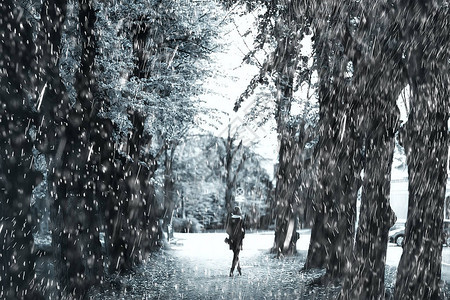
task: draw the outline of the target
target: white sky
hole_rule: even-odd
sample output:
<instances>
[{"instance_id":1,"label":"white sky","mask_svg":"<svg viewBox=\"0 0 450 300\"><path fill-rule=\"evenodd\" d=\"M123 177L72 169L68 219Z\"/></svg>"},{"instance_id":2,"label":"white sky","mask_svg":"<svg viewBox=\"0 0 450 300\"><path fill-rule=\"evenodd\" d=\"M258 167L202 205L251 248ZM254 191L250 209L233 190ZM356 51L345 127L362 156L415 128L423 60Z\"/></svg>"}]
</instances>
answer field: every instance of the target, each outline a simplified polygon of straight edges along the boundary
<instances>
[{"instance_id":1,"label":"white sky","mask_svg":"<svg viewBox=\"0 0 450 300\"><path fill-rule=\"evenodd\" d=\"M207 107L217 109L219 113L207 118L212 124L203 123L201 127L217 136L226 137L228 133L228 126L231 122L231 133L238 131L237 140L243 139L243 143L265 159L262 164L272 178L273 176L273 167L276 161L278 149L276 133L273 129L274 125L273 120L269 121L266 125L258 128L255 124L245 124L245 116L254 105L254 100L248 98L237 112L233 111L234 103L245 90L253 76L257 74L259 70L257 66L247 64L242 62L245 56L253 45L254 33L249 34L244 37L240 36L251 30L255 30L254 15L248 14L238 17L234 17L235 21L225 26L222 34L218 39L223 45L223 49L211 55L212 67L215 73L205 81L204 86L209 91L201 96L201 100L204 100ZM263 58L259 61L263 63Z\"/></svg>"}]
</instances>

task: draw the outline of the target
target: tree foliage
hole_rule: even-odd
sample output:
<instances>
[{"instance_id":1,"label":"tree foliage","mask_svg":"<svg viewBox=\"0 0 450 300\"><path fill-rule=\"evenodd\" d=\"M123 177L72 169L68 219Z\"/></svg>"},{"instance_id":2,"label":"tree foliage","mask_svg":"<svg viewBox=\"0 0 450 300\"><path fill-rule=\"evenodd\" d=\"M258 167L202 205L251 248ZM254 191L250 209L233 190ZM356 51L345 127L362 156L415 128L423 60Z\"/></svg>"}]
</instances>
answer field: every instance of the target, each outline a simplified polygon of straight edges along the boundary
<instances>
[{"instance_id":1,"label":"tree foliage","mask_svg":"<svg viewBox=\"0 0 450 300\"><path fill-rule=\"evenodd\" d=\"M228 144L226 139L207 135L189 138L180 146L179 153L176 157L174 162L177 181L176 187L177 191L177 215L182 218L184 208L184 215L189 219L195 219L207 229L223 229L228 215L226 201L228 173L226 166L227 162ZM230 160L230 176L236 179L231 189L233 204L240 205L247 219L247 225L252 228L260 228L268 225L269 209L271 205L270 193L272 188L269 176L261 165L261 158L248 147L243 145L236 152L237 157L246 156L245 160ZM238 200L243 202L234 202Z\"/></svg>"}]
</instances>

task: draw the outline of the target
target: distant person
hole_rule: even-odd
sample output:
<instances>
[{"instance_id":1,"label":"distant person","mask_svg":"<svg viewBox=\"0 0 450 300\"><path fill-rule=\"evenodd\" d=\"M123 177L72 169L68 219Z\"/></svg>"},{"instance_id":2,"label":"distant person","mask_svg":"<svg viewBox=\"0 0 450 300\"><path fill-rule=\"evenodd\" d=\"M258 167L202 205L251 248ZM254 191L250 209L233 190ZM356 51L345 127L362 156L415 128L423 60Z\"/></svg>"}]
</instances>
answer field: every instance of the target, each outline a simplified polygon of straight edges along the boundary
<instances>
[{"instance_id":1,"label":"distant person","mask_svg":"<svg viewBox=\"0 0 450 300\"><path fill-rule=\"evenodd\" d=\"M234 255L233 256L232 264L229 276L233 276L233 272L237 264L237 268L239 275L242 275L241 270L239 259L239 254L242 249L242 241L245 235L244 220L241 213L240 207L236 206L233 211L230 218L228 220L227 224L226 231L229 237L224 240L229 244L230 250L232 250Z\"/></svg>"}]
</instances>

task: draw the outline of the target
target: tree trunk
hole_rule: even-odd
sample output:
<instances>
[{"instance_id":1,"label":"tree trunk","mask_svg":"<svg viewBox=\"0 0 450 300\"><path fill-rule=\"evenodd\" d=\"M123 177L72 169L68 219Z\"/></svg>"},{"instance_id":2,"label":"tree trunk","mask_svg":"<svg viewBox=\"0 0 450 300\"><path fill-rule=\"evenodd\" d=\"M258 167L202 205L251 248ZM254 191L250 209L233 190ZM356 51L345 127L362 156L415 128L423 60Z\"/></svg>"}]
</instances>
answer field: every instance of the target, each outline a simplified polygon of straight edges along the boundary
<instances>
[{"instance_id":1,"label":"tree trunk","mask_svg":"<svg viewBox=\"0 0 450 300\"><path fill-rule=\"evenodd\" d=\"M320 181L317 187L318 200L313 203L316 214L314 221L308 254L304 269L327 267L327 272L323 280L335 280L347 272L349 255L353 252L354 241L353 237L356 212L356 197L360 185L361 159L361 145L362 141L358 129L358 115L361 105L351 90L350 80L345 76L349 62L348 47L351 34L346 23L349 18L348 3L326 3L318 5L313 20L316 30L314 38L318 64L320 108L319 112L320 124L320 136L317 150L318 164L318 177Z\"/></svg>"},{"instance_id":2,"label":"tree trunk","mask_svg":"<svg viewBox=\"0 0 450 300\"><path fill-rule=\"evenodd\" d=\"M385 266L389 229L395 223L396 217L389 204L391 172L395 143L395 134L398 128L400 112L395 103L405 85L400 46L392 47L389 42L399 42L392 37L398 37L398 25L387 18L372 23L367 20L358 33L362 35L360 39L370 41L371 49L360 49L359 55L354 58L355 76L355 88L360 96L361 101L366 100L363 113L364 119L363 123L359 125L361 131L365 133L365 143L364 178L361 199L360 215L351 270L344 278L339 299L385 299ZM373 41L367 28L380 26L387 32ZM371 14L381 13L380 11L372 9Z\"/></svg>"},{"instance_id":3,"label":"tree trunk","mask_svg":"<svg viewBox=\"0 0 450 300\"><path fill-rule=\"evenodd\" d=\"M65 88L62 82L59 70L59 59L61 56L61 41L63 25L65 21L67 9L67 0L45 0L41 6L39 30L36 42L36 59L34 67L34 71L38 76L36 99L37 99L36 107L40 117L36 145L37 149L43 153L47 154L49 183L49 191L53 181L53 169L50 165L56 154L61 141L63 138L57 127L61 124L68 114L70 105L67 97Z\"/></svg>"},{"instance_id":4,"label":"tree trunk","mask_svg":"<svg viewBox=\"0 0 450 300\"><path fill-rule=\"evenodd\" d=\"M355 255L355 260L352 264L352 270L344 279L343 288L340 295L340 299L384 299L385 290L384 285L386 255L389 229L395 222L395 215L389 204L390 184L390 177L395 144L394 138L399 115L395 105L396 96L388 95L392 100L383 107L382 99L375 99L376 103L370 107L366 120L372 125L368 127L365 146L365 163L363 187L361 201L360 214L356 238Z\"/></svg>"},{"instance_id":5,"label":"tree trunk","mask_svg":"<svg viewBox=\"0 0 450 300\"><path fill-rule=\"evenodd\" d=\"M145 221L145 201L143 188L145 190L145 175L147 171L147 167L146 164L140 161L141 157L141 148L145 142L144 131L145 117L137 111L129 111L129 118L131 119L133 127L133 131L128 143L129 147L128 155L133 159L129 161L127 182L130 193L128 199L128 204L127 225L130 236L128 238L128 246L130 249L129 255L134 264L139 262L144 258L139 254L141 253L142 241L144 237L144 230L143 226Z\"/></svg>"},{"instance_id":6,"label":"tree trunk","mask_svg":"<svg viewBox=\"0 0 450 300\"><path fill-rule=\"evenodd\" d=\"M226 154L225 163L226 175L225 204L226 214L224 220L227 220L228 215L233 211L234 199L233 195L234 193L234 184L232 171L232 167L233 157L235 153L232 148L234 139L231 136L230 130L231 124L229 127L227 140L226 147ZM224 222L224 223L226 227L226 222ZM237 176L237 174L234 175Z\"/></svg>"},{"instance_id":7,"label":"tree trunk","mask_svg":"<svg viewBox=\"0 0 450 300\"><path fill-rule=\"evenodd\" d=\"M297 231L298 225L298 205L295 200L298 196L298 190L300 186L301 159L300 150L302 143L296 140L294 130L289 130L280 141L279 158L275 196L277 200L275 210L276 223L274 245L271 251L279 256L282 255L290 255L296 253L296 243L298 239L298 235ZM302 140L301 135L298 139Z\"/></svg>"},{"instance_id":8,"label":"tree trunk","mask_svg":"<svg viewBox=\"0 0 450 300\"><path fill-rule=\"evenodd\" d=\"M354 230L356 214L356 203L357 193L360 186L361 158L360 150L362 141L357 132L357 126L355 122L357 114L356 109L359 104L346 104L354 108L349 113L345 112L344 107L338 104L338 98L332 97L333 103L323 103L320 107L324 107L322 131L319 154L319 173L320 183L318 192L321 198L314 205L316 214L313 225L309 250L304 269L327 267L327 275L334 280L347 271L347 261L354 245ZM350 94L345 96L344 90L335 93L343 98L351 98Z\"/></svg>"},{"instance_id":9,"label":"tree trunk","mask_svg":"<svg viewBox=\"0 0 450 300\"><path fill-rule=\"evenodd\" d=\"M65 247L62 243L61 229L64 227L62 217L59 213L59 199L56 187L58 183L61 156L67 140L64 136L64 132L60 130L69 111L69 102L59 72L59 59L61 51L61 43L62 29L66 16L67 0L47 0L42 3L41 9L40 26L37 37L36 58L34 70L38 75L37 92L36 97L37 101L36 105L39 116L39 126L37 133L36 148L46 154L47 164L47 184L49 193L52 199L50 207L50 212L53 254L55 255L55 269L60 282L64 287L67 281L65 267L60 248Z\"/></svg>"},{"instance_id":10,"label":"tree trunk","mask_svg":"<svg viewBox=\"0 0 450 300\"><path fill-rule=\"evenodd\" d=\"M301 160L301 139L297 142L295 137L297 133L295 130L303 130L302 127L290 124L291 108L293 99L295 71L297 67L299 54L298 49L303 33L299 28L297 16L293 12L293 4L287 1L280 1L282 6L281 11L282 19L278 20L275 28L280 36L273 58L273 64L276 68L277 76L275 84L277 93L276 100L276 120L279 145L277 176L277 181L275 191L275 202L276 200L275 213L276 223L274 245L271 252L284 255L296 253L296 243L298 239L298 204L295 196L300 186ZM299 136L304 136L301 132Z\"/></svg>"},{"instance_id":11,"label":"tree trunk","mask_svg":"<svg viewBox=\"0 0 450 300\"><path fill-rule=\"evenodd\" d=\"M143 195L142 193L144 205L144 220L145 222L143 227L145 234L144 245L144 249L147 251L153 250L158 247L159 243L162 238L162 233L160 232L160 228L157 217L156 212L156 200L154 187L151 181L157 168L157 165L154 157L150 156L147 160L147 167L144 174L142 174L142 178L141 182Z\"/></svg>"},{"instance_id":12,"label":"tree trunk","mask_svg":"<svg viewBox=\"0 0 450 300\"><path fill-rule=\"evenodd\" d=\"M406 225L404 249L398 268L395 297L399 299L435 299L439 294L439 283L441 276L442 244L445 187L447 178L448 136L448 111L445 111L448 106L438 104L432 108L426 104L437 100L429 98L428 87L422 87L415 96L417 101L417 108L412 109L410 118L406 126L406 134L405 149L407 149L407 155L409 182L409 206L408 217Z\"/></svg>"},{"instance_id":13,"label":"tree trunk","mask_svg":"<svg viewBox=\"0 0 450 300\"><path fill-rule=\"evenodd\" d=\"M61 248L59 230L62 226L60 218L57 218L58 212L58 207L56 198L55 188L57 184L57 177L56 173L57 167L56 161L60 160L62 154L62 150L65 146L66 139L60 129L69 111L69 100L66 94L65 86L62 82L59 70L59 59L61 52L61 41L63 25L65 20L67 9L67 0L47 0L42 3L40 15L40 25L36 43L37 45L36 50L35 73L39 74L38 78L36 99L37 99L36 107L39 114L39 126L37 133L36 148L46 155L47 165L47 187L51 200L50 209L50 213L53 253L60 253ZM57 274L63 268L59 265L63 261L59 259L61 255L57 255L55 258ZM65 278L59 275L58 278Z\"/></svg>"},{"instance_id":14,"label":"tree trunk","mask_svg":"<svg viewBox=\"0 0 450 300\"><path fill-rule=\"evenodd\" d=\"M68 294L76 298L83 298L90 286L101 281L103 274L103 267L99 234L100 225L97 221L98 205L94 199L96 191L93 179L95 172L95 168L92 164L91 157L95 146L90 139L91 133L95 128L94 123L98 108L93 96L94 87L93 68L95 53L95 47L94 24L96 19L93 4L86 0L79 0L79 12L80 36L82 49L80 67L76 75L75 89L77 93L76 103L71 109L66 117L68 123L59 125L61 140L53 164L55 170L53 184L54 206L52 214L54 222L52 236L57 250L55 252L59 275L62 285Z\"/></svg>"},{"instance_id":15,"label":"tree trunk","mask_svg":"<svg viewBox=\"0 0 450 300\"><path fill-rule=\"evenodd\" d=\"M355 122L357 114L356 109L357 105L348 100L343 100L351 97L345 90L346 83L342 82L340 87L337 83L331 86L321 85L320 119L321 124L320 129L321 134L317 154L319 160L318 167L318 176L320 180L316 191L318 200L313 204L316 214L314 221L308 254L304 269L327 267L327 274L333 277L343 271L345 264L344 252L353 248L353 236L356 213L356 199L359 186L361 166L359 150L360 145ZM327 81L329 75L325 74L322 80ZM347 112L346 106L352 107L351 112Z\"/></svg>"},{"instance_id":16,"label":"tree trunk","mask_svg":"<svg viewBox=\"0 0 450 300\"><path fill-rule=\"evenodd\" d=\"M234 209L235 201L235 195L236 183L239 173L243 166L245 159L245 155L243 154L237 167L235 171L233 171L233 162L236 157L237 153L242 149L242 139L238 146L234 146L235 138L234 136L231 136L231 124L229 124L228 129L228 134L227 139L225 145L226 152L226 156L224 160L226 174L225 181L226 186L225 189L225 215L223 219L224 226L227 226L228 218Z\"/></svg>"},{"instance_id":17,"label":"tree trunk","mask_svg":"<svg viewBox=\"0 0 450 300\"><path fill-rule=\"evenodd\" d=\"M328 43L322 35L323 34L319 26L315 33L314 47L317 54L315 58L317 62L320 82L319 83L319 97L320 101L319 116L319 141L316 147L314 156L317 161L316 177L318 181L314 186L313 191L314 196L313 203L313 209L315 213L313 225L312 225L310 242L307 257L303 269L304 270L315 268L325 268L325 264L328 259L331 248L330 237L332 237L330 225L327 221L326 216L330 209L332 193L330 189L329 175L327 178L327 168L332 167L332 157L334 146L332 138L337 135L337 124L335 108L336 104L333 102L328 81L330 75L328 70L331 68L329 58L330 49Z\"/></svg>"},{"instance_id":18,"label":"tree trunk","mask_svg":"<svg viewBox=\"0 0 450 300\"><path fill-rule=\"evenodd\" d=\"M114 162L112 181L113 193L106 203L106 221L108 241L107 247L110 259L109 264L109 272L111 273L115 272L126 273L130 271L132 267L132 261L128 254L129 249L131 249L129 241L129 227L127 226L128 208L130 189L128 184L128 180L132 180L132 176L128 176L129 170L129 161L124 157L118 155Z\"/></svg>"},{"instance_id":19,"label":"tree trunk","mask_svg":"<svg viewBox=\"0 0 450 300\"><path fill-rule=\"evenodd\" d=\"M448 73L449 63L449 47L450 31L441 29L448 23L449 11L447 7L436 7L437 3L426 5L417 5L407 2L401 2L399 20L407 20L403 28L408 77L412 91L409 116L401 135L407 158L409 186L408 215L406 226L403 253L398 266L395 294L395 299L438 299L440 295L439 283L441 278L441 272L444 206L444 202L447 173L449 138L448 126L449 112L450 82Z\"/></svg>"},{"instance_id":20,"label":"tree trunk","mask_svg":"<svg viewBox=\"0 0 450 300\"><path fill-rule=\"evenodd\" d=\"M433 98L430 88L436 86L429 83L421 83L414 92L415 105L411 107L410 116L406 125L405 134L403 141L407 156L409 181L409 206L405 234L404 250L398 267L395 297L399 299L436 299L439 294L439 283L441 276L442 244L445 187L447 178L448 139L448 98ZM433 102L438 104L431 106L427 104Z\"/></svg>"},{"instance_id":21,"label":"tree trunk","mask_svg":"<svg viewBox=\"0 0 450 300\"><path fill-rule=\"evenodd\" d=\"M353 252L357 194L361 184L360 174L362 169L361 156L361 148L362 139L359 135L359 129L356 123L359 109L359 103L350 95L341 93L340 97L353 100L346 104L352 107L348 115L344 115L339 127L339 136L334 139L334 149L336 157L326 175L329 186L329 190L331 198L329 209L325 214L325 222L331 225L331 236L329 236L330 246L330 256L326 263L326 276L331 280L340 280L349 270L350 266L348 262ZM339 114L342 116L344 113L342 109Z\"/></svg>"},{"instance_id":22,"label":"tree trunk","mask_svg":"<svg viewBox=\"0 0 450 300\"><path fill-rule=\"evenodd\" d=\"M25 88L32 85L32 76L28 73L31 68L33 58L32 53L32 30L25 18L23 10L17 1L5 0L0 6L0 34L2 38L0 42L1 53L0 58L0 150L0 237L1 244L0 267L0 298L7 299L40 298L34 278L35 259L34 244L31 226L28 220L31 220L30 203L33 188L40 180L39 173L33 169L32 150L33 144L28 130L35 122L35 116L31 114L31 108L27 100L27 93L33 93Z\"/></svg>"},{"instance_id":23,"label":"tree trunk","mask_svg":"<svg viewBox=\"0 0 450 300\"><path fill-rule=\"evenodd\" d=\"M169 241L173 237L172 222L173 213L175 208L175 202L174 198L175 192L174 188L175 186L175 180L173 172L173 163L176 144L172 142L170 147L166 147L165 152L165 158L164 163L165 167L164 172L164 216L163 218L164 228L167 233Z\"/></svg>"},{"instance_id":24,"label":"tree trunk","mask_svg":"<svg viewBox=\"0 0 450 300\"><path fill-rule=\"evenodd\" d=\"M226 183L225 196L225 207L226 211L225 220L227 219L230 213L232 213L234 204L234 198L235 180L232 180L238 176L236 172L233 177L232 169L233 159L240 148L241 143L238 148L234 149L233 143L234 145L235 138L231 136L231 124L229 124L228 129L228 133L227 140L225 144L226 151L225 164L226 177L225 179ZM224 222L224 223L226 227L226 222Z\"/></svg>"},{"instance_id":25,"label":"tree trunk","mask_svg":"<svg viewBox=\"0 0 450 300\"><path fill-rule=\"evenodd\" d=\"M87 156L85 168L88 174L93 174L84 177L83 184L86 204L84 208L86 217L87 215L86 233L84 241L85 249L83 254L86 261L86 279L89 285L99 284L103 279L104 272L103 265L103 256L101 252L100 233L100 228L101 224L99 220L100 213L96 193L95 175L97 172L97 167L94 163L93 158L94 149L96 145L94 140L95 132L99 130L100 125L97 115L101 102L94 98L94 93L96 86L94 72L94 65L97 49L95 31L96 14L94 8L94 3L90 0L79 0L79 8L80 36L82 48L80 69L77 75L77 79L75 85L77 92L77 102L80 102L84 111L85 126L85 130L88 137L81 145L87 153ZM83 197L83 193L79 196Z\"/></svg>"},{"instance_id":26,"label":"tree trunk","mask_svg":"<svg viewBox=\"0 0 450 300\"><path fill-rule=\"evenodd\" d=\"M147 233L145 226L149 226L151 210L153 202L149 202L147 206L148 197L153 197L152 191L146 188L149 183L149 176L153 176L153 172L149 173L149 169L147 165L140 161L140 154L142 143L146 142L144 135L144 127L145 117L140 113L130 108L128 111L128 116L132 124L133 131L130 133L128 141L127 158L116 152L116 159L114 160L112 180L113 191L110 197L105 201L105 217L108 241L107 247L110 259L109 272L113 272L126 273L130 272L135 264L142 260L143 256L142 247L146 247L145 241Z\"/></svg>"}]
</instances>

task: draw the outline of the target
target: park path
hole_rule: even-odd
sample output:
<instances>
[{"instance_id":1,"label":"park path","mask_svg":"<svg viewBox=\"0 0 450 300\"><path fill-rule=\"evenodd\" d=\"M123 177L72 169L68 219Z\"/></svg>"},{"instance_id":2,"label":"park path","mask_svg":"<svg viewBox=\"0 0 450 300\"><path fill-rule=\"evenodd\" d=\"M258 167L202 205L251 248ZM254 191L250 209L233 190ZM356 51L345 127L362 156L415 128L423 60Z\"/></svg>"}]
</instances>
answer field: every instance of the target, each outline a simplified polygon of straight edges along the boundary
<instances>
[{"instance_id":1,"label":"park path","mask_svg":"<svg viewBox=\"0 0 450 300\"><path fill-rule=\"evenodd\" d=\"M243 276L228 277L232 257L232 253L224 242L226 236L225 232L190 234L175 233L175 239L162 250L152 253L148 260L139 266L132 275L107 278L105 284L90 291L88 299L123 299L307 299L335 299L340 287L323 287L307 285L322 273L316 271L304 273L299 272L305 261L310 237L310 230L301 230L297 245L298 255L278 259L269 252L274 239L273 232L248 232L244 240L244 249L240 254ZM58 299L56 291L59 282L54 277L53 264L50 255L39 258L37 265L37 273L40 274L38 282L46 299ZM387 293L387 300L391 299L396 273L396 267L402 253L402 248L389 243L387 251L385 284ZM450 247L443 247L442 280L443 299L450 299ZM42 246L51 247L49 236L44 240L36 239Z\"/></svg>"},{"instance_id":2,"label":"park path","mask_svg":"<svg viewBox=\"0 0 450 300\"><path fill-rule=\"evenodd\" d=\"M174 243L161 252L154 253L147 262L140 266L133 275L121 278L119 284L91 293L92 299L333 299L339 289L333 288L311 287L306 284L320 274L316 272L304 273L299 272L305 260L306 252L303 245L307 244L301 234L299 244L299 253L295 256L278 259L268 251L272 245L273 239L273 232L247 233L244 242L244 248L240 255L243 276L236 275L232 277L228 276L232 258L232 253L224 242L225 233L176 234Z\"/></svg>"}]
</instances>

